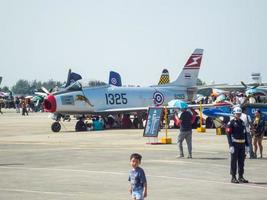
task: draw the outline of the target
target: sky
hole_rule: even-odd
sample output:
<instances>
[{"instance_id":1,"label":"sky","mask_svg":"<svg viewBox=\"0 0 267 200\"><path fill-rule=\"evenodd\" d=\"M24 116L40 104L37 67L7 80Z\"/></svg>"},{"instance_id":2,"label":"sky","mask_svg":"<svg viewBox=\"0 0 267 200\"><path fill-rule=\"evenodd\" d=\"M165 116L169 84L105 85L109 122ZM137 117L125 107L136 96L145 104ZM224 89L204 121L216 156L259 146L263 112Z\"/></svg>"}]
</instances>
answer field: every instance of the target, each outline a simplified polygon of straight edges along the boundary
<instances>
[{"instance_id":1,"label":"sky","mask_svg":"<svg viewBox=\"0 0 267 200\"><path fill-rule=\"evenodd\" d=\"M86 80L99 80L108 82L109 70L115 70L121 74L123 84L138 85L144 86L157 84L163 67L169 70L171 80L176 79L187 59L195 48L203 48L204 52L199 77L207 83L240 83L240 81L251 82L250 76L252 72L261 72L263 82L267 82L267 37L267 1L263 0L144 0L8 0L0 0L0 74L3 78L2 85L12 86L20 79L46 81L50 79L61 81L66 81L68 69L80 74Z\"/></svg>"}]
</instances>

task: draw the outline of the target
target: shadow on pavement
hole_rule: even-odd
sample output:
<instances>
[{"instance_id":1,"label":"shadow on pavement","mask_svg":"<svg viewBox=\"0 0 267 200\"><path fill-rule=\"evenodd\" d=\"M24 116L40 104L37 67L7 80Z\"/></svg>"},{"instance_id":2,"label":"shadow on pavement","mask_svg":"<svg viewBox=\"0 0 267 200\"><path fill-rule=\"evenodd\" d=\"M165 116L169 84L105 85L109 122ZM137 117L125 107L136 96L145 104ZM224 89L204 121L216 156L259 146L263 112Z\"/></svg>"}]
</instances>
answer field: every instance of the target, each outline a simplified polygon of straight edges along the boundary
<instances>
[{"instance_id":1,"label":"shadow on pavement","mask_svg":"<svg viewBox=\"0 0 267 200\"><path fill-rule=\"evenodd\" d=\"M7 163L1 164L0 162L0 166L11 166L24 165L23 163Z\"/></svg>"},{"instance_id":2,"label":"shadow on pavement","mask_svg":"<svg viewBox=\"0 0 267 200\"><path fill-rule=\"evenodd\" d=\"M193 158L196 159L211 160L226 160L229 158L223 158L209 157L204 158L206 157L202 158Z\"/></svg>"},{"instance_id":3,"label":"shadow on pavement","mask_svg":"<svg viewBox=\"0 0 267 200\"><path fill-rule=\"evenodd\" d=\"M259 185L266 186L267 186L267 182L248 182L251 184Z\"/></svg>"}]
</instances>

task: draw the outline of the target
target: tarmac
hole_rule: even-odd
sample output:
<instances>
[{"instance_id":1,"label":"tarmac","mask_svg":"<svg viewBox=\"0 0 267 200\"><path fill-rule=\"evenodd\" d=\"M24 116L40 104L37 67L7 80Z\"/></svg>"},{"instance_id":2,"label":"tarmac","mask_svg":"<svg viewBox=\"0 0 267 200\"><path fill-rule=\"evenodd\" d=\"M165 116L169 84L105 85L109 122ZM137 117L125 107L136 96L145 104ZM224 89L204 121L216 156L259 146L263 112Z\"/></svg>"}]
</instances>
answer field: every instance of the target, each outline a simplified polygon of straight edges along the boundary
<instances>
[{"instance_id":1,"label":"tarmac","mask_svg":"<svg viewBox=\"0 0 267 200\"><path fill-rule=\"evenodd\" d=\"M61 133L53 133L50 129L52 120L48 118L48 113L31 113L27 116L22 116L11 110L3 110L4 114L0 116L0 200L22 199L33 200L45 199L54 200L68 199L83 200L104 200L108 199L117 200L131 199L129 192L128 174L130 169L129 159L130 153L137 152L143 155L141 167L145 170L148 182L148 195L147 200L163 200L214 199L218 200L233 199L267 200L267 152L262 159L247 159L245 165L245 177L251 182L247 184L230 184L229 163L229 157L227 140L225 135L216 135L214 129L210 129L205 133L193 132L193 159L182 158L177 160L176 156L178 155L176 141L178 130L174 129L168 130L174 144L164 145L157 145L145 144L156 140L143 137L143 130L139 129L123 130L106 130L102 131L74 132L74 120L65 123ZM267 143L265 138L263 151L267 151ZM187 157L187 148L184 142L184 150ZM163 131L158 137L164 137Z\"/></svg>"}]
</instances>

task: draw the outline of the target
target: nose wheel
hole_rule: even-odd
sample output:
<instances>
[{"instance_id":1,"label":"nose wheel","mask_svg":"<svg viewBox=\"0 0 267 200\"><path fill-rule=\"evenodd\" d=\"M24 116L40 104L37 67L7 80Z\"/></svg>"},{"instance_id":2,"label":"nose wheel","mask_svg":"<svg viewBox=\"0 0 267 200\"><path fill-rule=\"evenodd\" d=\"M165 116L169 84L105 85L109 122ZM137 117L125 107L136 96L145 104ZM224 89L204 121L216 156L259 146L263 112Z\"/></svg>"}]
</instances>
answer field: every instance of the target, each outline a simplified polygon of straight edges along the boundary
<instances>
[{"instance_id":1,"label":"nose wheel","mask_svg":"<svg viewBox=\"0 0 267 200\"><path fill-rule=\"evenodd\" d=\"M54 122L51 126L51 130L54 132L59 132L61 130L61 126L59 122Z\"/></svg>"}]
</instances>

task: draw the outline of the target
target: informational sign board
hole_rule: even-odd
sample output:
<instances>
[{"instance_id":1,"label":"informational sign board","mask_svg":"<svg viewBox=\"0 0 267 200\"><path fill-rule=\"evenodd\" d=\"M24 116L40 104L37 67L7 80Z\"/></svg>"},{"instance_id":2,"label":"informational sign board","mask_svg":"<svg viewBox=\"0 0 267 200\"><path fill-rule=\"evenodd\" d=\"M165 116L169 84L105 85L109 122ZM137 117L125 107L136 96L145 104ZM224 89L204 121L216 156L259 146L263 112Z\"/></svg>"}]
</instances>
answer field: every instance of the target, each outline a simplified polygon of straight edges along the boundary
<instances>
[{"instance_id":1,"label":"informational sign board","mask_svg":"<svg viewBox=\"0 0 267 200\"><path fill-rule=\"evenodd\" d=\"M147 119L146 124L143 135L145 137L158 137L158 133L159 131L161 118L163 109L162 108L152 107L148 109L148 115Z\"/></svg>"}]
</instances>

